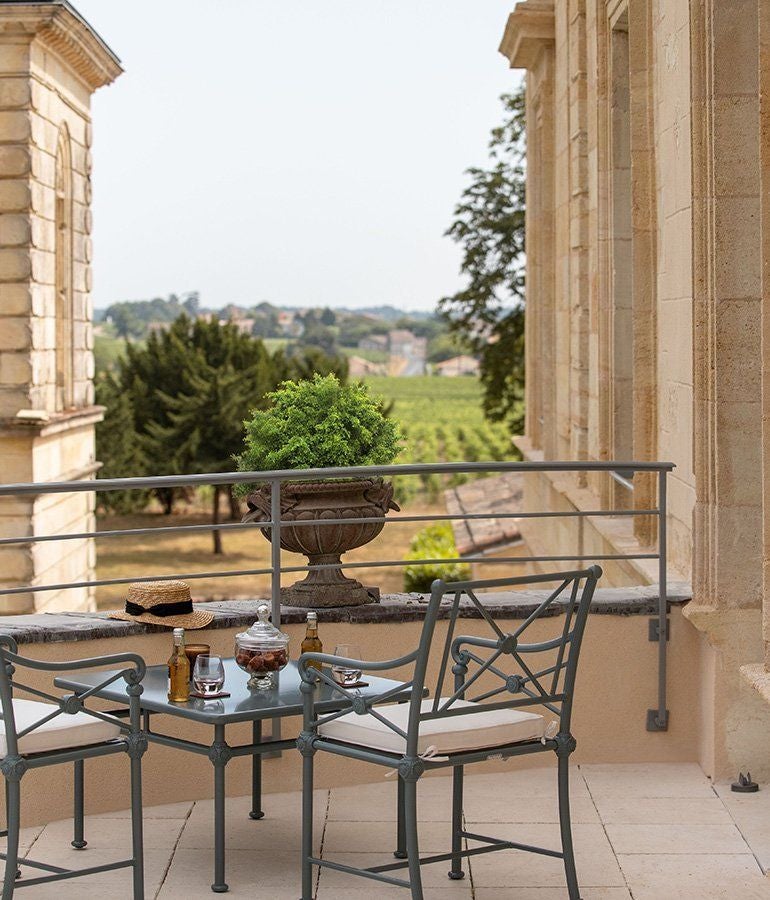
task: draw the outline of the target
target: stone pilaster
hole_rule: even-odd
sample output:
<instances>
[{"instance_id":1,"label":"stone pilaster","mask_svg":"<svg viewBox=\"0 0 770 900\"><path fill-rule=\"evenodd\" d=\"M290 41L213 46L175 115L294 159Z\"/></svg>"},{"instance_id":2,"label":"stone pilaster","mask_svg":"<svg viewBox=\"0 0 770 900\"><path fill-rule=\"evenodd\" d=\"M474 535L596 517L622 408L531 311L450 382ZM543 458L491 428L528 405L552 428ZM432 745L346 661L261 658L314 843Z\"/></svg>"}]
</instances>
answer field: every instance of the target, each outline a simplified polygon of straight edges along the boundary
<instances>
[{"instance_id":1,"label":"stone pilaster","mask_svg":"<svg viewBox=\"0 0 770 900\"><path fill-rule=\"evenodd\" d=\"M95 472L94 427L102 412L93 405L93 342L91 326L91 133L90 98L96 88L110 83L122 71L115 55L67 3L0 4L0 353L0 451L4 461L3 482L60 481L89 477ZM58 544L21 545L0 549L4 587L89 580L95 560L92 541L74 541ZM0 504L0 534L5 537L92 530L93 499L84 494L5 499ZM84 608L93 603L89 589L66 592L32 592L0 598L0 610L17 613L37 608Z\"/></svg>"}]
</instances>

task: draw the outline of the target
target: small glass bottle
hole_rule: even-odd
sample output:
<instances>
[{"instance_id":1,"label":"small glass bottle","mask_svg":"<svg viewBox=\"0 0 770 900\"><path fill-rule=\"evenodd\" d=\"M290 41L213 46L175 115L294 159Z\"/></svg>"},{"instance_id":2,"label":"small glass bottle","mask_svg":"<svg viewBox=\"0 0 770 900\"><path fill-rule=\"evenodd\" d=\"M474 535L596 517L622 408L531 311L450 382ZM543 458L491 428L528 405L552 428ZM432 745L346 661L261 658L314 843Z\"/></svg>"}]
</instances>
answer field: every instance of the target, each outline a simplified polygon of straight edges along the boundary
<instances>
[{"instance_id":1,"label":"small glass bottle","mask_svg":"<svg viewBox=\"0 0 770 900\"><path fill-rule=\"evenodd\" d=\"M185 652L184 633L184 628L173 628L173 649L172 654L168 661L169 675L169 684L168 701L173 702L185 702L189 701L190 681L190 662Z\"/></svg>"},{"instance_id":2,"label":"small glass bottle","mask_svg":"<svg viewBox=\"0 0 770 900\"><path fill-rule=\"evenodd\" d=\"M318 625L317 614L314 610L307 613L307 621L306 634L301 645L301 653L311 652L322 653L323 649L322 643L318 635ZM321 663L317 661L311 661L308 666L321 670Z\"/></svg>"}]
</instances>

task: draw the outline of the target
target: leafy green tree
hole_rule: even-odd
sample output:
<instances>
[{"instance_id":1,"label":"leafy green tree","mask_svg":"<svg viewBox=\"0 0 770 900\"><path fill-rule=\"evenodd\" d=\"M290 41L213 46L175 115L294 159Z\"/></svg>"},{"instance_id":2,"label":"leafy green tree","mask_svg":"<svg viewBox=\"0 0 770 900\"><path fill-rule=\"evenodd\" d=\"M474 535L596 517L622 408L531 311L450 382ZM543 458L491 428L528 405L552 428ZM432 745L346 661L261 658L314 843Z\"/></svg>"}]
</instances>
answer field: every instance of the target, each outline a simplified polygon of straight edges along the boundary
<instances>
[{"instance_id":1,"label":"leafy green tree","mask_svg":"<svg viewBox=\"0 0 770 900\"><path fill-rule=\"evenodd\" d=\"M439 310L453 332L463 337L473 351L479 353L485 412L491 419L507 421L514 433L520 432L523 424L524 356L525 156L525 126L524 87L518 91L501 97L505 115L503 123L491 131L488 167L469 169L470 182L454 212L454 220L446 234L462 247L461 273L468 279L465 288L439 301Z\"/></svg>"},{"instance_id":2,"label":"leafy green tree","mask_svg":"<svg viewBox=\"0 0 770 900\"><path fill-rule=\"evenodd\" d=\"M114 375L103 376L98 385L100 402L107 407L106 418L97 435L97 452L105 464L103 474L109 477L221 472L232 469L232 453L242 445L243 422L252 411L266 406L266 394L286 379L302 373L334 373L344 380L347 374L347 360L326 356L314 348L289 360L282 352L271 356L261 341L243 333L234 324L190 318L183 314L166 330L151 333L144 345L129 343ZM167 514L171 515L178 492L168 488L155 491ZM220 522L220 497L227 488L215 487L212 493L214 525ZM222 552L221 533L213 531L214 553ZM119 496L113 508L118 512L129 509ZM231 515L237 514L237 504L230 491Z\"/></svg>"},{"instance_id":3,"label":"leafy green tree","mask_svg":"<svg viewBox=\"0 0 770 900\"><path fill-rule=\"evenodd\" d=\"M112 373L102 373L95 382L95 402L105 408L104 419L96 425L96 440L99 458L104 462L99 474L100 478L117 478L132 477L146 473L147 467L144 451L135 428L133 407L130 395L124 391ZM149 491L113 491L99 494L99 505L102 509L122 515L138 512L146 506L149 500Z\"/></svg>"}]
</instances>

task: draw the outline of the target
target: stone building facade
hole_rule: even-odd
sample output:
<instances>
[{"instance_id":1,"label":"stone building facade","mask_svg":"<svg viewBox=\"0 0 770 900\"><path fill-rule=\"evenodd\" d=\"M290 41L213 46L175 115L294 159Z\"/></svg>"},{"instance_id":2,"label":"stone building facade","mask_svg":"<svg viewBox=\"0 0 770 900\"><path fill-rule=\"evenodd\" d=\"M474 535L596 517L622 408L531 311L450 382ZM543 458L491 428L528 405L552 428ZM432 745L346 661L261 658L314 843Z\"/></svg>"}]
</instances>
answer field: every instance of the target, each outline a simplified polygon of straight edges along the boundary
<instances>
[{"instance_id":1,"label":"stone building facade","mask_svg":"<svg viewBox=\"0 0 770 900\"><path fill-rule=\"evenodd\" d=\"M701 761L708 773L735 773L738 766L770 772L770 581L770 432L770 343L770 5L764 0L527 0L514 6L500 48L514 68L526 69L528 155L527 182L527 433L518 443L526 459L665 460L677 465L668 482L668 545L671 576L692 581L694 594L685 615L701 637L701 667L691 675L701 683ZM542 509L649 508L656 504L655 482L636 475L630 488L604 476L581 481L545 476L529 481L527 505ZM548 553L633 552L656 544L655 527L642 517L602 523L584 519L543 532L526 523L523 529L535 552L548 545ZM642 577L655 581L655 572L631 563L607 566L607 580L619 584Z\"/></svg>"},{"instance_id":2,"label":"stone building facade","mask_svg":"<svg viewBox=\"0 0 770 900\"><path fill-rule=\"evenodd\" d=\"M4 482L64 481L91 477L96 472L94 428L103 411L94 405L91 309L91 95L99 87L111 83L121 70L117 57L66 2L0 3L0 451ZM0 546L0 583L6 587L86 581L93 576L94 542L86 539L60 543ZM92 531L94 524L93 494L59 494L46 497L0 498L0 537ZM84 588L63 592L27 592L0 598L2 613L64 608L83 609L93 605L91 589Z\"/></svg>"}]
</instances>

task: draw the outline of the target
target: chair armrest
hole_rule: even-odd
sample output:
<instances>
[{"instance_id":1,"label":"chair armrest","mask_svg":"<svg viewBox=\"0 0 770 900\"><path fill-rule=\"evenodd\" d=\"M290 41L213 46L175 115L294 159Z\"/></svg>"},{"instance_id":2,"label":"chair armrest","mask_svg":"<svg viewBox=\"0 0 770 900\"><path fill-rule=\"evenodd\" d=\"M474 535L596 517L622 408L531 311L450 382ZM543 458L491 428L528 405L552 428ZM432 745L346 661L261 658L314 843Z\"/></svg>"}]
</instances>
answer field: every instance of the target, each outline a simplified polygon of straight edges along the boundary
<instances>
[{"instance_id":1,"label":"chair armrest","mask_svg":"<svg viewBox=\"0 0 770 900\"><path fill-rule=\"evenodd\" d=\"M313 652L302 653L298 661L298 669L301 679L308 683L313 683L317 678L316 670L308 664L316 662L330 666L338 665L370 672L379 672L401 667L415 661L417 657L417 650L411 653L395 659L380 661L368 661L352 659L323 653Z\"/></svg>"},{"instance_id":2,"label":"chair armrest","mask_svg":"<svg viewBox=\"0 0 770 900\"><path fill-rule=\"evenodd\" d=\"M6 636L0 635L0 643L10 648L5 653L5 657L10 662L34 670L50 672L63 672L82 669L104 667L102 666L128 664L122 675L133 683L138 683L144 678L146 671L146 663L140 655L133 653L125 652L98 657L61 661L43 661L22 656L18 654L16 643L13 639Z\"/></svg>"}]
</instances>

